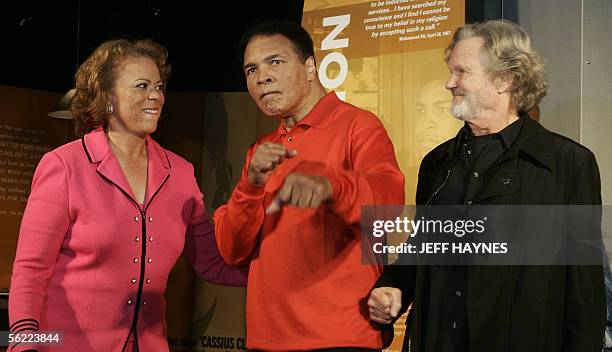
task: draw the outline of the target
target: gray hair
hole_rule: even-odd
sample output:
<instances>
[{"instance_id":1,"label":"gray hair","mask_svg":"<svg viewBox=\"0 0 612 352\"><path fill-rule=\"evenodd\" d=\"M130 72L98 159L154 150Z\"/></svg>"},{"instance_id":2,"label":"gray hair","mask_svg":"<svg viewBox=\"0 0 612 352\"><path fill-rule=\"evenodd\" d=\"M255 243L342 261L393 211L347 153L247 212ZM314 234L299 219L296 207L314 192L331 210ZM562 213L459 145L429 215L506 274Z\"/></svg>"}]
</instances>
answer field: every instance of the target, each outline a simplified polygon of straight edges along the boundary
<instances>
[{"instance_id":1,"label":"gray hair","mask_svg":"<svg viewBox=\"0 0 612 352\"><path fill-rule=\"evenodd\" d=\"M545 69L544 60L532 49L531 41L526 31L519 26L511 22L500 20L492 20L479 23L469 24L460 27L454 34L452 41L446 49L445 53L447 62L451 52L460 40L476 37L484 38L483 57L487 59L489 72L495 77L508 73L512 77L511 98L511 105L519 111L527 111L538 104L547 93L548 85L545 75Z\"/></svg>"}]
</instances>

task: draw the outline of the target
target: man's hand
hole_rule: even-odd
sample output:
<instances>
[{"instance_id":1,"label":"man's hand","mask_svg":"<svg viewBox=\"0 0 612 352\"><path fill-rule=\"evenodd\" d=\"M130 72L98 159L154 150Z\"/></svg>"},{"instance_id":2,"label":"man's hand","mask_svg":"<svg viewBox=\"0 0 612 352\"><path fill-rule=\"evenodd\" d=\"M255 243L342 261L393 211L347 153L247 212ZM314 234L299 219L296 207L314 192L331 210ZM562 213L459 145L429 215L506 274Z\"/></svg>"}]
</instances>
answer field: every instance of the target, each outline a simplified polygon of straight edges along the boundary
<instances>
[{"instance_id":1,"label":"man's hand","mask_svg":"<svg viewBox=\"0 0 612 352\"><path fill-rule=\"evenodd\" d=\"M282 206L286 204L300 208L317 208L323 203L331 199L332 193L332 188L330 182L324 176L317 176L299 173L291 173L286 177L283 185L280 189L275 199L270 204L266 210L266 214L272 214L278 212Z\"/></svg>"},{"instance_id":2,"label":"man's hand","mask_svg":"<svg viewBox=\"0 0 612 352\"><path fill-rule=\"evenodd\" d=\"M286 158L290 158L296 155L298 151L287 149L284 145L270 142L265 142L257 147L249 163L247 174L249 182L253 185L258 186L264 185L267 181L270 175L276 168L279 164L283 162Z\"/></svg>"},{"instance_id":3,"label":"man's hand","mask_svg":"<svg viewBox=\"0 0 612 352\"><path fill-rule=\"evenodd\" d=\"M401 297L402 293L399 289L390 287L380 287L372 290L367 304L369 308L370 319L378 323L385 324L389 324L397 317L401 307Z\"/></svg>"}]
</instances>

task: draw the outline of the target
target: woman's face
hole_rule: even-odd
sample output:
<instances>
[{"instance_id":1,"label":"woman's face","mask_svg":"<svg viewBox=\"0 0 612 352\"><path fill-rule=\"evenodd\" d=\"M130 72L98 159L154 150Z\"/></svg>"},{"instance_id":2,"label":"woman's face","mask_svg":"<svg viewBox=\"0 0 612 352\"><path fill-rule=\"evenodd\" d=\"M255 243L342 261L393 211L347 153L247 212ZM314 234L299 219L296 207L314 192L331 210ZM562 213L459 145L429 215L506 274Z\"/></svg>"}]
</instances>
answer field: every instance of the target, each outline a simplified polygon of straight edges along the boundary
<instances>
[{"instance_id":1,"label":"woman's face","mask_svg":"<svg viewBox=\"0 0 612 352\"><path fill-rule=\"evenodd\" d=\"M164 94L164 88L157 65L152 59L144 57L129 57L122 60L116 68L116 78L111 97L113 112L109 119L109 131L127 133L143 138L155 131L165 99Z\"/></svg>"}]
</instances>

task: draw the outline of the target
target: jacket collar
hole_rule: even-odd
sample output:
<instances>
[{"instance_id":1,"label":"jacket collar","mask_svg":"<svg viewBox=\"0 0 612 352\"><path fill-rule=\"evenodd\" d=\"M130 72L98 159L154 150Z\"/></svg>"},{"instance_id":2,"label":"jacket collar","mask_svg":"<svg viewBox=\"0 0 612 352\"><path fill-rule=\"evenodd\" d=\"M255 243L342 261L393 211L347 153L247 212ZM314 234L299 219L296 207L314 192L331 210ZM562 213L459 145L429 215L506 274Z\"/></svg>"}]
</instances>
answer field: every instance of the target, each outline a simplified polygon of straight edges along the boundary
<instances>
[{"instance_id":1,"label":"jacket collar","mask_svg":"<svg viewBox=\"0 0 612 352\"><path fill-rule=\"evenodd\" d=\"M525 113L521 113L521 119L524 119L524 124L515 141L515 143L502 158L505 159L519 155L519 153L524 153L551 171L554 171L554 141L553 134L536 121L532 119Z\"/></svg>"},{"instance_id":2,"label":"jacket collar","mask_svg":"<svg viewBox=\"0 0 612 352\"><path fill-rule=\"evenodd\" d=\"M527 155L553 172L554 164L554 150L553 143L554 141L552 133L546 129L540 124L532 119L525 113L521 113L519 117L525 121L519 133L514 142L506 152L501 156L500 162L523 153ZM446 147L446 151L440 154L434 161L434 162L445 156L449 160L455 157L458 146L461 140L461 136L462 130L454 137Z\"/></svg>"},{"instance_id":3,"label":"jacket collar","mask_svg":"<svg viewBox=\"0 0 612 352\"><path fill-rule=\"evenodd\" d=\"M82 143L89 160L93 164L98 164L97 169L98 173L121 189L122 191L136 202L136 200L116 156L112 153L108 139L103 128L99 128L86 134L82 139ZM146 140L148 160L147 181L147 193L149 200L164 183L169 174L171 166L166 151L149 136L147 136Z\"/></svg>"}]
</instances>

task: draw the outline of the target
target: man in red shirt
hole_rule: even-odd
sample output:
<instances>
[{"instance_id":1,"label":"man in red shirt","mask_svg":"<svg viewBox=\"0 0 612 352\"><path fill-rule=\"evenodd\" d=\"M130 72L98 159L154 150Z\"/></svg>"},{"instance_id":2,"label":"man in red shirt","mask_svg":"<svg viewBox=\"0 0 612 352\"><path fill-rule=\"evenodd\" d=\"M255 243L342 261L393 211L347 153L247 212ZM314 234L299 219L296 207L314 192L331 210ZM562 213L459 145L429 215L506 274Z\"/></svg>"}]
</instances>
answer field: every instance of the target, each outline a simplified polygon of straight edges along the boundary
<instances>
[{"instance_id":1,"label":"man in red shirt","mask_svg":"<svg viewBox=\"0 0 612 352\"><path fill-rule=\"evenodd\" d=\"M379 350L384 346L382 334L369 319L365 303L369 293L381 272L380 266L361 264L360 237L361 206L377 204L404 204L404 178L398 167L391 142L380 121L371 113L341 101L334 92L326 93L317 76L312 40L303 28L293 22L271 21L255 26L245 33L242 40L243 66L249 93L259 108L267 115L280 121L279 129L262 137L248 150L241 178L228 203L217 210L214 217L217 239L221 255L229 264L238 265L250 262L247 296L247 348L259 350L328 350L339 349L352 351Z\"/></svg>"}]
</instances>

